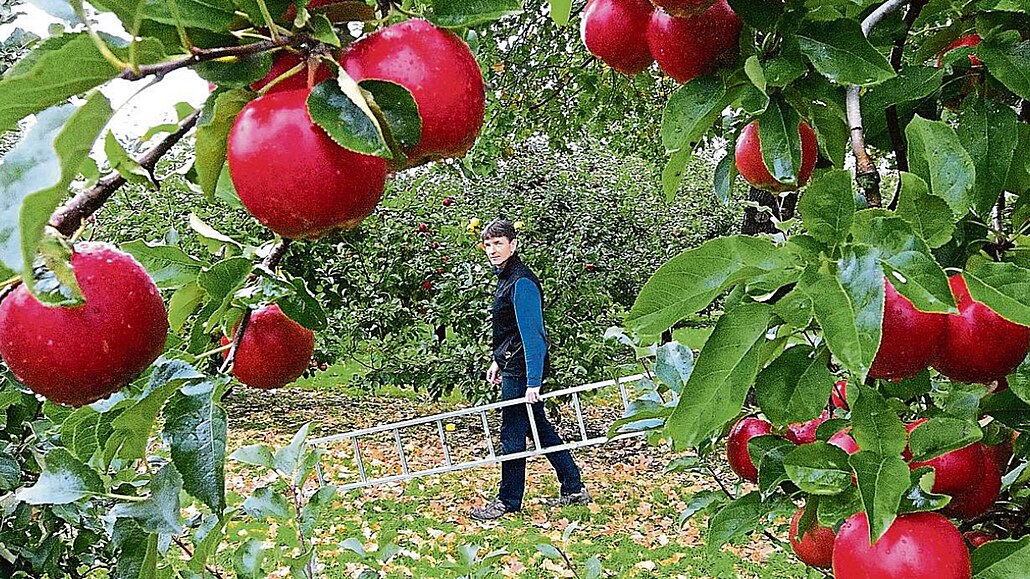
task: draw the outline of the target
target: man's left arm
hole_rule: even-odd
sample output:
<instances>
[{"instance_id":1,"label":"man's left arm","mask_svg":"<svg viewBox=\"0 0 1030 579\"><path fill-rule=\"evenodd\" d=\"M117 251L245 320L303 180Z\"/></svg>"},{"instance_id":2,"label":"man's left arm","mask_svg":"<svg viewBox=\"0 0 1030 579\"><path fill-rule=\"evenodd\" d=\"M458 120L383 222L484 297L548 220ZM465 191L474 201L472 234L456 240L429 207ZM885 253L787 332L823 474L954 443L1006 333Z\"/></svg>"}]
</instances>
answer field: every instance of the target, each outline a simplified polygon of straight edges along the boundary
<instances>
[{"instance_id":1,"label":"man's left arm","mask_svg":"<svg viewBox=\"0 0 1030 579\"><path fill-rule=\"evenodd\" d=\"M530 403L540 401L540 390L542 383L544 363L547 348L543 323L542 302L542 297L539 289L533 281L527 278L521 278L516 282L513 298L516 319L523 345L526 366L527 386L527 399Z\"/></svg>"}]
</instances>

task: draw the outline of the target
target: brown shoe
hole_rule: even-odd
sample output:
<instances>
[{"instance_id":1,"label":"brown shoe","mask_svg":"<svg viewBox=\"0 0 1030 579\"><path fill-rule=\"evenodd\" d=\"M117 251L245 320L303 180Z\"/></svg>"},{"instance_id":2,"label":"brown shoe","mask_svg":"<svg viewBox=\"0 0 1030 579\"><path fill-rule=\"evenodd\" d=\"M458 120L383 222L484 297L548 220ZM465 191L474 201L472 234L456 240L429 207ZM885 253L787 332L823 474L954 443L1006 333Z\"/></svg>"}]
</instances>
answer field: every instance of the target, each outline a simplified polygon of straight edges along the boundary
<instances>
[{"instance_id":1,"label":"brown shoe","mask_svg":"<svg viewBox=\"0 0 1030 579\"><path fill-rule=\"evenodd\" d=\"M508 509L498 498L482 506L471 509L470 514L472 518L479 520L493 520L499 518L509 512L515 512Z\"/></svg>"}]
</instances>

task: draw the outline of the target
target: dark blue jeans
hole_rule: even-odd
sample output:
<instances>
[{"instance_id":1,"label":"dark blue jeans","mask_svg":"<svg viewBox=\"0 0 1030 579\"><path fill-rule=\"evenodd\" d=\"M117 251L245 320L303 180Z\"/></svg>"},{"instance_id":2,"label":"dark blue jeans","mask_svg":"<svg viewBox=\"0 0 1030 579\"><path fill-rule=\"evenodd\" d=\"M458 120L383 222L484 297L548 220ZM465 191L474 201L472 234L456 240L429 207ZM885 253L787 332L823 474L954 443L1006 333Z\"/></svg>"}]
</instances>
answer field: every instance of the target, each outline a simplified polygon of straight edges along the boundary
<instances>
[{"instance_id":1,"label":"dark blue jeans","mask_svg":"<svg viewBox=\"0 0 1030 579\"><path fill-rule=\"evenodd\" d=\"M525 451L527 438L533 436L525 404L502 408L501 444L502 454L513 454ZM502 462L500 488L498 497L508 510L520 510L525 489L525 468L526 460L522 458ZM569 494L579 492L583 487L579 469L568 450L545 454L555 471L561 486L561 494ZM533 412L542 448L563 445L562 440L546 417L544 410L544 403L540 402L532 405ZM502 376L502 401L523 397L527 388L525 376Z\"/></svg>"}]
</instances>

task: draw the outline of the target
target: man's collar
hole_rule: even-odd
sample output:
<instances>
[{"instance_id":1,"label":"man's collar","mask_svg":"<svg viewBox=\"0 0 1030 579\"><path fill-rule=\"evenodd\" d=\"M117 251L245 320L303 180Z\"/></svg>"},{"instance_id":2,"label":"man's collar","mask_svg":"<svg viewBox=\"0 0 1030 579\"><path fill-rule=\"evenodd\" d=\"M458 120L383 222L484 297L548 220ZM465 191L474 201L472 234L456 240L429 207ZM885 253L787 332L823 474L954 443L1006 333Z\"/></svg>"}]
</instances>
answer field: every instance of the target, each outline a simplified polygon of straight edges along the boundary
<instances>
[{"instance_id":1,"label":"man's collar","mask_svg":"<svg viewBox=\"0 0 1030 579\"><path fill-rule=\"evenodd\" d=\"M518 255L513 253L500 267L494 267L493 270L498 277L502 277L506 273L510 272L515 263L519 261Z\"/></svg>"}]
</instances>

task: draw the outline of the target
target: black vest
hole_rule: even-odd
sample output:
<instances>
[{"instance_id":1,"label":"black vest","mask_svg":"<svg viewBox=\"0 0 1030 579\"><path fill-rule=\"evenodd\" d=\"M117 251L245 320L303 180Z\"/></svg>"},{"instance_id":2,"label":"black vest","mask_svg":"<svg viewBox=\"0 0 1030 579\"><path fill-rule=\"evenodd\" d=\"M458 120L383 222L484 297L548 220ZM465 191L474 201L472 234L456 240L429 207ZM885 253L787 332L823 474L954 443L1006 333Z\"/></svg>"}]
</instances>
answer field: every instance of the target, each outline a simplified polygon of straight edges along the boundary
<instances>
[{"instance_id":1,"label":"black vest","mask_svg":"<svg viewBox=\"0 0 1030 579\"><path fill-rule=\"evenodd\" d=\"M541 283L537 277L516 255L511 255L498 275L498 283L491 309L493 334L493 359L500 367L502 375L519 376L526 376L525 354L521 337L518 327L513 300L515 285L521 278L529 278L541 292L541 304L543 304L543 291ZM549 347L544 360L543 378L549 374Z\"/></svg>"}]
</instances>

